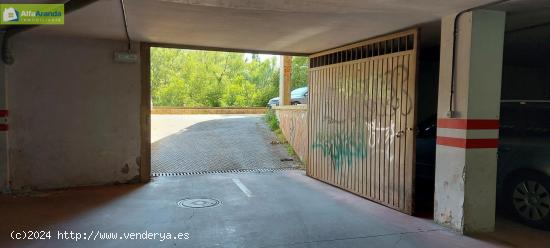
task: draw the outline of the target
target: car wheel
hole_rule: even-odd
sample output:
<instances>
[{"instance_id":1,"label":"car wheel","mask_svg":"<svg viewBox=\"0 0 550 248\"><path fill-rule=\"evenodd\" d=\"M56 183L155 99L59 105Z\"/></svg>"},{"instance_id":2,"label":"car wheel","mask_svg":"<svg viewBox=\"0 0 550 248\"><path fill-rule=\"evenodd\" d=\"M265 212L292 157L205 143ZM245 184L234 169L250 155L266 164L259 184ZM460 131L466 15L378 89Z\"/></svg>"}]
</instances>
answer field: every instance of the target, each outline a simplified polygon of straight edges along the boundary
<instances>
[{"instance_id":1,"label":"car wheel","mask_svg":"<svg viewBox=\"0 0 550 248\"><path fill-rule=\"evenodd\" d=\"M300 102L292 102L291 105L296 105L300 104Z\"/></svg>"},{"instance_id":2,"label":"car wheel","mask_svg":"<svg viewBox=\"0 0 550 248\"><path fill-rule=\"evenodd\" d=\"M513 178L507 183L506 190L506 201L510 212L522 222L532 227L544 229L550 229L550 178L538 173L530 172L528 173L522 173Z\"/></svg>"}]
</instances>

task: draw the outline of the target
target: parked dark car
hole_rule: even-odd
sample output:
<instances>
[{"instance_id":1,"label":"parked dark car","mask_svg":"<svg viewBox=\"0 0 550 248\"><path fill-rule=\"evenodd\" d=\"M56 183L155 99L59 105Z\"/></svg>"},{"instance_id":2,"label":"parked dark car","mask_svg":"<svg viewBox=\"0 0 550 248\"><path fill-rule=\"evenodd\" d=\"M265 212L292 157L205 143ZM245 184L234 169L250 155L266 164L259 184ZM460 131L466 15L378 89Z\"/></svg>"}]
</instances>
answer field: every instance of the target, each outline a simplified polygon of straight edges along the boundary
<instances>
[{"instance_id":1,"label":"parked dark car","mask_svg":"<svg viewBox=\"0 0 550 248\"><path fill-rule=\"evenodd\" d=\"M510 100L501 102L501 114L499 135L497 189L497 209L506 211L522 222L533 227L545 229L550 229L550 101L525 101ZM418 124L419 132L417 136L417 181L425 182L430 180L433 185L434 173L436 140L436 118L434 116Z\"/></svg>"},{"instance_id":2,"label":"parked dark car","mask_svg":"<svg viewBox=\"0 0 550 248\"><path fill-rule=\"evenodd\" d=\"M292 105L303 104L307 104L308 98L308 87L302 87L291 91L291 103ZM268 107L270 108L274 106L278 106L279 104L279 97L275 97L275 98L270 99L268 103Z\"/></svg>"}]
</instances>

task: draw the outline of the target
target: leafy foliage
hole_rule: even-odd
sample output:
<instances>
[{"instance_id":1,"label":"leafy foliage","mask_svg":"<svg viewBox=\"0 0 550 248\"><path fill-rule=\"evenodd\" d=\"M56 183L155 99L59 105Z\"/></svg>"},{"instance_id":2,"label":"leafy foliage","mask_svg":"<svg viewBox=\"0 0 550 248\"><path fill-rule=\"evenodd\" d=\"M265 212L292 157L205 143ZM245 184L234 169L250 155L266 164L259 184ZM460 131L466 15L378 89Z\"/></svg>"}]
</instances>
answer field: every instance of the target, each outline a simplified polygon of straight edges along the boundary
<instances>
[{"instance_id":1,"label":"leafy foliage","mask_svg":"<svg viewBox=\"0 0 550 248\"><path fill-rule=\"evenodd\" d=\"M308 69L309 65L307 57L293 57L292 61L291 76L292 87L290 88L294 89L302 87L307 86L308 78Z\"/></svg>"},{"instance_id":2,"label":"leafy foliage","mask_svg":"<svg viewBox=\"0 0 550 248\"><path fill-rule=\"evenodd\" d=\"M279 126L279 122L277 118L274 110L270 109L266 112L266 113L264 117L266 122L272 131L278 130L280 128Z\"/></svg>"},{"instance_id":3,"label":"leafy foliage","mask_svg":"<svg viewBox=\"0 0 550 248\"><path fill-rule=\"evenodd\" d=\"M151 77L153 106L192 107L265 106L270 99L278 95L279 73L279 66L275 57L262 60L255 54L247 60L243 53L217 52L162 48L151 48ZM308 59L304 57L294 57L292 67L292 89L305 86L307 82Z\"/></svg>"},{"instance_id":4,"label":"leafy foliage","mask_svg":"<svg viewBox=\"0 0 550 248\"><path fill-rule=\"evenodd\" d=\"M273 131L277 138L279 143L282 144L286 147L287 151L289 154L297 159L300 159L296 156L296 152L295 152L293 147L289 144L281 130L279 123L279 121L274 110L270 109L265 113L264 118L268 127ZM300 163L303 170L304 168L305 170L303 163Z\"/></svg>"}]
</instances>

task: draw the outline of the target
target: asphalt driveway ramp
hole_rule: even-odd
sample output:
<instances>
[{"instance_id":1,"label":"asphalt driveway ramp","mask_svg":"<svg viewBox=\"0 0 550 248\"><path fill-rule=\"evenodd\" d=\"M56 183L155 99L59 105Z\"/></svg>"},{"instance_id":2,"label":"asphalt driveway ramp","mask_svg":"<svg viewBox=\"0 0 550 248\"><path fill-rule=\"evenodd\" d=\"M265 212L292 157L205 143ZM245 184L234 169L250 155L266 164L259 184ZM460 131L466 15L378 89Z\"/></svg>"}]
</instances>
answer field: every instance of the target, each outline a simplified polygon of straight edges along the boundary
<instances>
[{"instance_id":1,"label":"asphalt driveway ramp","mask_svg":"<svg viewBox=\"0 0 550 248\"><path fill-rule=\"evenodd\" d=\"M262 115L152 115L152 159L152 171L153 175L176 173L218 172L240 170L251 170L291 168L298 167L298 162L290 156L284 146L275 142L277 138L266 125Z\"/></svg>"}]
</instances>

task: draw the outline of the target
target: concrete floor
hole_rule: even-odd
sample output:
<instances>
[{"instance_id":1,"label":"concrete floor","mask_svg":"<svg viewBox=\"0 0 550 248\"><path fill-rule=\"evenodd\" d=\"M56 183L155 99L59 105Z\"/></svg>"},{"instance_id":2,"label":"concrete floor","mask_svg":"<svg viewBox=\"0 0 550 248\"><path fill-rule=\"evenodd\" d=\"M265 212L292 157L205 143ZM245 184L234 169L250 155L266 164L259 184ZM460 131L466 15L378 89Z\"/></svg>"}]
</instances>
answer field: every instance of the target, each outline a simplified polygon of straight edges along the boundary
<instances>
[{"instance_id":1,"label":"concrete floor","mask_svg":"<svg viewBox=\"0 0 550 248\"><path fill-rule=\"evenodd\" d=\"M442 227L430 220L406 215L308 177L300 170L292 169L257 173L210 173L198 175L163 177L154 177L150 183L139 185L122 185L81 188L57 191L30 193L26 195L0 195L0 247L214 247L476 247L543 247L550 243L550 235L546 232L529 229L509 221L499 221L499 231L474 238L460 235ZM181 208L177 202L190 198L212 198L221 202L217 206L206 208ZM164 134L155 133L154 142L189 131L181 128L181 119L172 122L164 121ZM22 231L43 231L41 240L11 240ZM236 118L217 118L213 120L202 120L194 123L222 124L227 129ZM258 130L263 130L259 117L240 119ZM269 136L261 136L247 146L270 146ZM275 157L281 155L270 147L265 149ZM113 240L101 240L107 235L117 235ZM180 239L166 239L166 232L175 237ZM256 156L252 154L241 151L243 156ZM186 120L202 119L197 115ZM241 136L247 134L246 130L240 130ZM215 144L217 139L208 139ZM199 134L197 138L208 134ZM256 147L254 151L263 150Z\"/></svg>"},{"instance_id":2,"label":"concrete floor","mask_svg":"<svg viewBox=\"0 0 550 248\"><path fill-rule=\"evenodd\" d=\"M154 178L152 182L144 185L124 185L75 189L22 196L0 196L0 247L198 247L506 247L505 241L494 241L502 237L493 235L475 239L449 231L429 220L405 215L308 177L300 169L265 173L228 173ZM189 233L189 240L130 240L120 239L124 232L143 232L154 232ZM78 232L88 235L92 232L116 232L119 238L115 240L57 240L57 230ZM43 230L52 232L52 240L10 241L11 230ZM209 208L180 208L177 201L192 197L205 197L217 199L222 204ZM543 232L538 237L544 239Z\"/></svg>"},{"instance_id":3,"label":"concrete floor","mask_svg":"<svg viewBox=\"0 0 550 248\"><path fill-rule=\"evenodd\" d=\"M152 173L202 172L207 171L223 171L244 169L281 168L298 167L297 162L280 160L291 158L283 145L271 142L277 140L276 136L266 126L262 115L151 115L151 121L152 125L151 132L152 152Z\"/></svg>"}]
</instances>

